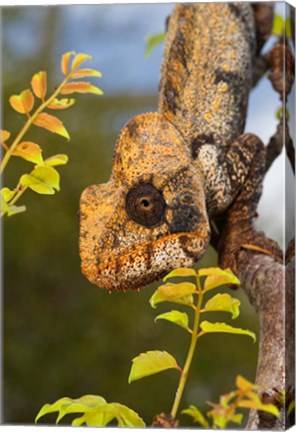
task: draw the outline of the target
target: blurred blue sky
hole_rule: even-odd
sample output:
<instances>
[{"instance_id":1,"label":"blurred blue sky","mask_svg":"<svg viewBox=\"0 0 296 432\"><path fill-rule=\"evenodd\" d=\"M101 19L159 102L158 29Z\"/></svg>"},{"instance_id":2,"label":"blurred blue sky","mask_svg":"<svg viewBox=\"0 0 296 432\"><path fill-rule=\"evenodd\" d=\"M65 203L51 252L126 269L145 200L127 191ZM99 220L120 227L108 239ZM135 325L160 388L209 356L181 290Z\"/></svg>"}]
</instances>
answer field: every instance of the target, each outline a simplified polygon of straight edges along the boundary
<instances>
[{"instance_id":1,"label":"blurred blue sky","mask_svg":"<svg viewBox=\"0 0 296 432\"><path fill-rule=\"evenodd\" d=\"M157 93L162 51L162 46L156 48L149 59L144 58L145 44L145 37L164 30L164 23L172 8L170 4L111 4L107 5L86 5L58 6L58 11L55 32L55 45L52 55L58 58L66 51L86 52L94 57L93 67L99 69L103 74L100 84L106 95L122 93L136 94ZM18 68L27 58L40 51L41 36L48 8L43 6L17 8L22 11L12 20L3 23L3 43L10 55L3 59L8 68ZM274 164L266 178L263 195L259 208L258 226L269 235L279 241L283 240L282 232L284 223L285 195L285 158L283 154ZM256 133L266 144L276 127L275 113L280 103L269 82L265 78L251 94L246 131ZM294 195L291 187L291 192L287 197L287 219L293 218ZM292 182L289 165L287 163L288 183ZM295 112L290 105L291 118L295 118ZM293 227L289 235L293 235ZM281 2L279 8L283 7Z\"/></svg>"}]
</instances>

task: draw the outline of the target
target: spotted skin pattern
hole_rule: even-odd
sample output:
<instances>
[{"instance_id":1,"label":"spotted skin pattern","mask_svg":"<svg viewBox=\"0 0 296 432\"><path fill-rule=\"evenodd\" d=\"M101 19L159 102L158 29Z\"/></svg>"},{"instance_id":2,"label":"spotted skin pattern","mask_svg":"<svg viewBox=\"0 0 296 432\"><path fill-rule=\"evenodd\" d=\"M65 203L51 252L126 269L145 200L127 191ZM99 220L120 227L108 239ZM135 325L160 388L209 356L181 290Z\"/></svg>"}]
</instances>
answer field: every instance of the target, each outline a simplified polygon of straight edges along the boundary
<instances>
[{"instance_id":1,"label":"spotted skin pattern","mask_svg":"<svg viewBox=\"0 0 296 432\"><path fill-rule=\"evenodd\" d=\"M264 146L257 136L243 133L248 96L252 75L252 58L256 47L254 22L251 5L244 3L201 3L196 4L182 4L175 7L169 20L161 75L158 112L142 114L131 119L123 128L116 143L111 177L107 184L89 186L83 191L80 202L80 253L83 274L93 283L108 290L139 289L162 277L174 268L193 266L204 253L210 241L210 219L223 216L225 223L219 248L221 265L236 270L236 257L244 242L255 245L267 253L278 254L278 246L253 230L252 222L261 193L265 164Z\"/></svg>"}]
</instances>

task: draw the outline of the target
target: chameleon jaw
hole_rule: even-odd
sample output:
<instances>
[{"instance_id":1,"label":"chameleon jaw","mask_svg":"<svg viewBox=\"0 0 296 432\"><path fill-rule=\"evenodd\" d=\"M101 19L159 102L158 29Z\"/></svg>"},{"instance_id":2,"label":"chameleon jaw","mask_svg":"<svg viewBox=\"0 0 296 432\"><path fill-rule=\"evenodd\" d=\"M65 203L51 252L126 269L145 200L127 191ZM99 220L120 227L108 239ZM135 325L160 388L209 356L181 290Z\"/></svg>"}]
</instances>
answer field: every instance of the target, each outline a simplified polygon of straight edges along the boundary
<instances>
[{"instance_id":1,"label":"chameleon jaw","mask_svg":"<svg viewBox=\"0 0 296 432\"><path fill-rule=\"evenodd\" d=\"M108 255L102 257L99 265L94 263L85 265L87 264L82 263L82 271L91 282L109 291L118 290L140 289L157 280L163 277L172 270L179 267L190 267L194 265L197 260L201 258L208 245L210 235L206 232L186 232L169 235L151 242L146 243L139 246L131 252L119 256L114 259L109 259Z\"/></svg>"}]
</instances>

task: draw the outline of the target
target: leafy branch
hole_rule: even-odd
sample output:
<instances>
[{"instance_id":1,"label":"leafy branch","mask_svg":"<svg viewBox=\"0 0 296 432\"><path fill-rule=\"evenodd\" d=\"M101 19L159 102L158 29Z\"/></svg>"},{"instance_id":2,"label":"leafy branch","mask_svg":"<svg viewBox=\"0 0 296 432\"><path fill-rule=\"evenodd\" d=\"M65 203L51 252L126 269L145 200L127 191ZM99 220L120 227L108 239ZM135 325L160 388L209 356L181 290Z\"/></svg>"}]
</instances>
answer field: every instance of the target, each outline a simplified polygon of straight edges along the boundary
<instances>
[{"instance_id":1,"label":"leafy branch","mask_svg":"<svg viewBox=\"0 0 296 432\"><path fill-rule=\"evenodd\" d=\"M177 369L180 374L179 382L170 415L175 419L182 398L198 340L203 336L210 333L227 333L244 335L248 335L256 342L256 337L253 332L230 326L224 323L213 323L206 321L201 321L202 315L207 312L220 311L231 313L233 319L239 315L239 307L240 303L238 299L233 298L228 294L218 294L211 298L204 304L204 295L210 291L225 284L239 284L239 281L233 273L229 270L222 270L218 268L214 268L202 269L197 272L195 270L187 268L180 268L173 271L164 278L164 282L174 277L195 277L195 284L190 282L172 283L167 283L159 287L150 299L150 303L153 308L158 304L164 302L171 302L187 306L194 311L193 323L192 328L189 325L189 317L187 313L174 310L160 315L156 317L156 321L163 319L175 323L190 334L190 343L185 362L183 367L178 366L176 361L172 355L164 351L150 351L139 356L133 359L133 364L130 373L129 382L137 380L145 376L151 375L169 369Z\"/></svg>"},{"instance_id":2,"label":"leafy branch","mask_svg":"<svg viewBox=\"0 0 296 432\"><path fill-rule=\"evenodd\" d=\"M160 414L153 422L153 426L163 426L164 422L170 427L177 424L176 418L184 391L198 340L206 334L215 333L226 333L250 336L255 342L256 338L252 331L233 327L223 322L211 322L201 319L204 314L216 311L229 312L234 320L239 316L240 301L227 294L218 293L204 302L204 297L213 290L225 284L239 284L239 281L231 271L214 268L201 269L197 271L187 268L174 269L163 281L176 277L194 277L196 282L167 283L159 287L150 298L150 304L154 309L159 303L168 302L185 306L192 310L194 314L192 327L187 313L174 310L158 315L154 321L164 320L176 324L190 335L189 349L183 367L179 366L175 358L167 352L158 350L145 352L134 358L128 379L129 383L154 374L170 369L176 369L180 375L178 386L170 414ZM146 425L139 415L129 408L118 403L108 403L101 396L87 395L77 399L63 398L51 404L47 404L42 407L36 418L36 422L44 415L54 412L58 413L56 424L67 414L75 413L83 415L72 421L72 425L105 426L113 420L117 420L118 426L137 427L142 427ZM220 404L209 403L212 408L207 415L213 419L213 428L223 428L230 422L240 423L243 415L236 410L240 408L255 409L267 412L275 416L279 415L277 407L271 404L264 404L258 395L257 387L238 375L236 383L238 389L220 397ZM193 404L190 407L182 411L205 428L209 428L209 423L203 415Z\"/></svg>"},{"instance_id":3,"label":"leafy branch","mask_svg":"<svg viewBox=\"0 0 296 432\"><path fill-rule=\"evenodd\" d=\"M237 424L241 424L244 415L236 410L241 408L254 409L266 412L276 417L279 417L279 410L274 404L263 404L258 394L258 386L251 383L241 376L239 374L236 379L236 383L237 389L221 396L220 397L219 404L215 404L211 402L207 403L213 408L206 413L208 417L212 418L213 422L212 428L217 429L225 429L230 421ZM205 428L211 428L207 420L204 416L194 405L190 405L187 409L183 410L181 414L187 414L192 418L194 422L198 423Z\"/></svg>"},{"instance_id":4,"label":"leafy branch","mask_svg":"<svg viewBox=\"0 0 296 432\"><path fill-rule=\"evenodd\" d=\"M88 82L82 81L70 81L87 77L100 77L102 73L93 69L78 69L87 60L93 59L88 55L80 53L68 52L62 55L61 68L65 78L52 94L46 98L47 92L47 74L44 70L37 73L31 79L31 89L26 89L17 95L12 95L9 99L10 106L18 113L26 116L27 120L10 145L6 145L12 134L6 130L0 130L0 142L5 152L0 167L0 171L2 175L13 155L35 164L34 169L29 173L21 176L16 187L12 190L7 187L1 188L1 216L6 214L9 216L26 210L25 206L14 205L28 188L40 194L53 194L60 189L60 176L54 166L66 164L68 160L68 156L64 154L58 154L44 160L42 154L42 149L37 143L29 141L22 141L25 135L33 124L70 140L70 135L60 119L44 111L45 109L54 110L66 109L74 105L75 98L58 98L58 96L76 93L90 93L99 95L103 94L102 90ZM39 105L33 112L36 99L41 101ZM72 55L74 57L71 64Z\"/></svg>"}]
</instances>

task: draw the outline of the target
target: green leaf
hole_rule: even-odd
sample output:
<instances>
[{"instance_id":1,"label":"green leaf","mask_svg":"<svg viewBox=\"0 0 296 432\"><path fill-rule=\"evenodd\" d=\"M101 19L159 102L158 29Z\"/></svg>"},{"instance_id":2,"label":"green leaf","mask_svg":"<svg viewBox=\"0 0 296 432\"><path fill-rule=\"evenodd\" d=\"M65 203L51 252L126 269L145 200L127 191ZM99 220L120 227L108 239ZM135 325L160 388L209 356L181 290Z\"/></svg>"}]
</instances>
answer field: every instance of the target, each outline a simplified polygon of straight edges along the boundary
<instances>
[{"instance_id":1,"label":"green leaf","mask_svg":"<svg viewBox=\"0 0 296 432\"><path fill-rule=\"evenodd\" d=\"M63 405L69 405L72 401L72 399L67 397L63 397L52 404L47 404L43 405L43 406L38 413L35 419L35 423L37 423L40 418L45 415L48 414L59 411Z\"/></svg>"},{"instance_id":2,"label":"green leaf","mask_svg":"<svg viewBox=\"0 0 296 432\"><path fill-rule=\"evenodd\" d=\"M238 317L240 312L239 310L240 302L238 299L232 297L228 294L218 294L213 297L207 301L202 312L218 311L222 311L231 313L232 315L232 319L234 319Z\"/></svg>"},{"instance_id":3,"label":"green leaf","mask_svg":"<svg viewBox=\"0 0 296 432\"><path fill-rule=\"evenodd\" d=\"M172 322L190 332L191 332L188 325L189 323L189 319L187 314L183 312L181 312L177 310L172 310L172 311L158 315L155 319L155 321L162 319L165 320Z\"/></svg>"},{"instance_id":4,"label":"green leaf","mask_svg":"<svg viewBox=\"0 0 296 432\"><path fill-rule=\"evenodd\" d=\"M67 397L59 399L59 400L52 404L47 404L43 406L36 417L35 422L38 422L39 418L47 414L55 412L59 413L56 422L57 424L66 414L83 413L83 415L71 421L73 426L79 426L84 423L88 426L106 426L112 419L116 418L119 426L136 427L144 427L145 424L135 411L119 403L107 403L105 399L100 396L92 395L86 395L76 399L72 399Z\"/></svg>"},{"instance_id":5,"label":"green leaf","mask_svg":"<svg viewBox=\"0 0 296 432\"><path fill-rule=\"evenodd\" d=\"M179 268L172 271L167 275L163 278L163 281L167 281L167 279L175 277L181 277L196 276L196 273L194 269L190 268Z\"/></svg>"},{"instance_id":6,"label":"green leaf","mask_svg":"<svg viewBox=\"0 0 296 432\"><path fill-rule=\"evenodd\" d=\"M128 380L129 383L140 379L144 377L152 375L163 371L169 369L180 369L174 357L165 351L157 351L150 351L141 354L132 360L133 363Z\"/></svg>"},{"instance_id":7,"label":"green leaf","mask_svg":"<svg viewBox=\"0 0 296 432\"><path fill-rule=\"evenodd\" d=\"M22 206L10 205L9 202L15 195L15 191L11 190L7 187L3 187L1 190L1 212L10 216L26 211L26 207Z\"/></svg>"},{"instance_id":8,"label":"green leaf","mask_svg":"<svg viewBox=\"0 0 296 432\"><path fill-rule=\"evenodd\" d=\"M192 417L194 422L195 422L199 423L202 427L206 429L209 428L209 424L203 415L194 405L190 405L189 408L182 410L181 414L186 414Z\"/></svg>"},{"instance_id":9,"label":"green leaf","mask_svg":"<svg viewBox=\"0 0 296 432\"><path fill-rule=\"evenodd\" d=\"M145 427L145 424L142 418L134 411L126 406L119 403L111 403L115 410L115 412L119 427Z\"/></svg>"},{"instance_id":10,"label":"green leaf","mask_svg":"<svg viewBox=\"0 0 296 432\"><path fill-rule=\"evenodd\" d=\"M25 174L21 177L20 181L21 185L27 186L34 191L40 194L54 194L56 189L58 192L60 189L59 183L60 179L59 173L53 168L49 166L38 166L29 174Z\"/></svg>"},{"instance_id":11,"label":"green leaf","mask_svg":"<svg viewBox=\"0 0 296 432\"><path fill-rule=\"evenodd\" d=\"M66 154L58 154L48 158L44 161L45 165L50 166L52 166L63 165L67 163L69 158L68 157Z\"/></svg>"},{"instance_id":12,"label":"green leaf","mask_svg":"<svg viewBox=\"0 0 296 432\"><path fill-rule=\"evenodd\" d=\"M231 421L237 424L241 424L243 418L243 414L239 413L241 414L236 414L232 416Z\"/></svg>"},{"instance_id":13,"label":"green leaf","mask_svg":"<svg viewBox=\"0 0 296 432\"><path fill-rule=\"evenodd\" d=\"M146 42L146 46L145 55L146 57L150 57L151 53L154 48L165 40L165 33L163 32L161 32L156 34L148 36L145 38Z\"/></svg>"},{"instance_id":14,"label":"green leaf","mask_svg":"<svg viewBox=\"0 0 296 432\"><path fill-rule=\"evenodd\" d=\"M223 270L219 268L207 268L205 269L200 269L198 272L198 276L207 276L207 277L204 283L203 292L206 292L210 290L226 284L235 284L239 286L240 282L236 276L234 275L230 269Z\"/></svg>"},{"instance_id":15,"label":"green leaf","mask_svg":"<svg viewBox=\"0 0 296 432\"><path fill-rule=\"evenodd\" d=\"M6 204L8 202L13 198L14 194L15 196L15 191L11 190L7 187L3 187L1 190L1 196Z\"/></svg>"},{"instance_id":16,"label":"green leaf","mask_svg":"<svg viewBox=\"0 0 296 432\"><path fill-rule=\"evenodd\" d=\"M179 284L168 283L159 287L152 296L149 301L151 306L154 308L156 307L156 304L167 301L172 302L177 302L184 304L192 304L193 300L191 295L196 291L196 286L192 283L187 282L177 283Z\"/></svg>"},{"instance_id":17,"label":"green leaf","mask_svg":"<svg viewBox=\"0 0 296 432\"><path fill-rule=\"evenodd\" d=\"M59 409L59 414L55 423L59 423L62 418L67 414L72 413L84 413L88 412L93 411L94 408L98 408L100 406L108 404L103 397L94 395L85 395L81 397L76 399L70 399L68 404L63 404Z\"/></svg>"},{"instance_id":18,"label":"green leaf","mask_svg":"<svg viewBox=\"0 0 296 432\"><path fill-rule=\"evenodd\" d=\"M256 341L256 334L251 331L233 327L224 323L212 323L207 321L203 321L200 325L200 327L202 330L202 334L213 333L224 333L237 334L250 336L253 340L255 343Z\"/></svg>"}]
</instances>

